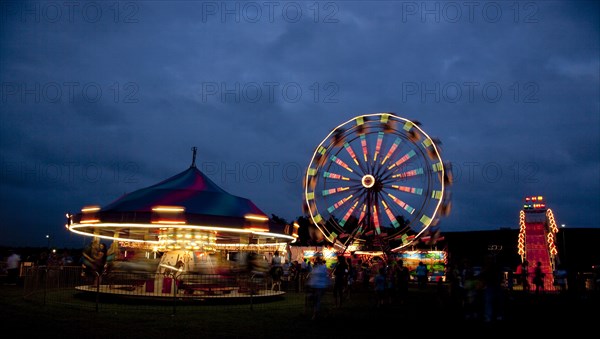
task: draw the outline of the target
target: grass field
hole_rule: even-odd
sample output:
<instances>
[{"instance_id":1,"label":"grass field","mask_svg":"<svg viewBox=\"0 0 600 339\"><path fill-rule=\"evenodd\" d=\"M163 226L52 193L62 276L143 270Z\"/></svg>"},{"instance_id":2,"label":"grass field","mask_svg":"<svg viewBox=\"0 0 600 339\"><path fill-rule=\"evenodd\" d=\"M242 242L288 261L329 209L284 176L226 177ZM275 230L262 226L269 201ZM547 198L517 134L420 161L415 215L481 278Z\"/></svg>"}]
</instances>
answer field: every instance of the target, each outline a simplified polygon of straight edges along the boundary
<instances>
[{"instance_id":1,"label":"grass field","mask_svg":"<svg viewBox=\"0 0 600 339\"><path fill-rule=\"evenodd\" d=\"M434 285L423 291L411 288L407 301L402 305L394 303L377 308L372 291L356 293L340 308L333 308L333 295L328 291L320 316L315 320L311 320L311 312L304 307L304 295L300 293L288 293L282 298L251 306L247 305L191 305L153 304L107 301L102 302L97 312L95 298L80 298L74 290L49 291L45 297L38 295L23 297L23 288L15 285L2 285L0 289L0 317L5 332L10 328L18 336L31 337L35 336L71 338L277 338L353 337L370 338L374 335L389 337L400 337L408 335L444 336L455 333L463 335L469 333L475 336L480 333L513 335L538 328L542 332L553 333L558 325L584 329L597 326L600 315L600 305L598 295L593 293L560 295L554 294L535 295L530 293L516 292L504 302L504 320L485 323L481 320L465 320L460 308L450 306L445 297Z\"/></svg>"}]
</instances>

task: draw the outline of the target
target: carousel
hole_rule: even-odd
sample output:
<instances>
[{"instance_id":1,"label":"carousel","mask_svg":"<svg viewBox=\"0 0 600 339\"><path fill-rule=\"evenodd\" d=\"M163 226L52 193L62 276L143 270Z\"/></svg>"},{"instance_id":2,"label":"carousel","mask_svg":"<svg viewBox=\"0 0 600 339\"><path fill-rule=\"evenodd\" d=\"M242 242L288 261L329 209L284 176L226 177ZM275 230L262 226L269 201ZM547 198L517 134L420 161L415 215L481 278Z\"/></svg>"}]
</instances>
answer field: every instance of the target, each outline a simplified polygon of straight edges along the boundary
<instances>
[{"instance_id":1,"label":"carousel","mask_svg":"<svg viewBox=\"0 0 600 339\"><path fill-rule=\"evenodd\" d=\"M106 206L84 206L79 213L67 213L67 230L81 235L92 237L90 245L84 252L84 274L88 275L87 283L77 286L77 290L128 296L158 298L178 297L191 299L260 297L277 295L285 293L272 288L268 273L270 258L277 251L285 258L290 244L296 240L298 225L277 225L250 200L227 193L204 174L195 166L196 150L194 146L192 164L188 169L154 185L126 194ZM111 243L106 250L103 240Z\"/></svg>"}]
</instances>

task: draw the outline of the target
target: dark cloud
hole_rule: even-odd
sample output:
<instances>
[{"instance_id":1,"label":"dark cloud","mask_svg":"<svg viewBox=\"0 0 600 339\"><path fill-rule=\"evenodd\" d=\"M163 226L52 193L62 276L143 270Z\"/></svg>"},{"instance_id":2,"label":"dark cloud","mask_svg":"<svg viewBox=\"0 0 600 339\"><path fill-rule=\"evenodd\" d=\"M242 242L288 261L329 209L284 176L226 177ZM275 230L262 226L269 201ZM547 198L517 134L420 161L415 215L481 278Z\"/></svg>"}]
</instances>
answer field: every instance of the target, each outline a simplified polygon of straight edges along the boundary
<instances>
[{"instance_id":1,"label":"dark cloud","mask_svg":"<svg viewBox=\"0 0 600 339\"><path fill-rule=\"evenodd\" d=\"M227 192L252 199L263 211L291 219L301 215L302 175L314 150L331 129L359 114L389 111L421 122L426 132L442 141L444 158L454 164L453 213L441 222L448 230L491 229L517 226L521 198L529 194L545 194L559 222L578 227L598 227L600 179L599 4L585 1L520 3L517 9L504 2L476 2L472 14L463 2L321 2L317 11L307 3L276 2L271 14L262 2L121 2L118 15L104 3L75 2L88 13L75 12L71 19L63 2L3 2L0 36L0 79L2 85L0 123L0 235L3 244L44 245L46 233L52 233L57 245L79 245L82 240L63 230L64 213L88 204L107 204L125 193L156 183L189 167L192 146L198 146L198 166ZM49 3L64 11L59 19L50 16ZM103 15L94 18L91 6L100 6ZM422 8L437 10L437 15L422 13ZM224 5L238 14L222 14Z\"/></svg>"}]
</instances>

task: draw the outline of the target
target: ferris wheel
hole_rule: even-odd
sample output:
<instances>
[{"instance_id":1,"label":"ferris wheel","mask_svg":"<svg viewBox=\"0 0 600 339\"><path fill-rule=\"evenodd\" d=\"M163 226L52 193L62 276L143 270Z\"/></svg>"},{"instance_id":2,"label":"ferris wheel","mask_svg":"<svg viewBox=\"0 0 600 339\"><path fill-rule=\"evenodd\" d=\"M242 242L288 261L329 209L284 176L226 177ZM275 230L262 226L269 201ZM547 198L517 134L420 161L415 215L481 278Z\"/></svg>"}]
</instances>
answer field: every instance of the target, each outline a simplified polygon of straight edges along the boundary
<instances>
[{"instance_id":1,"label":"ferris wheel","mask_svg":"<svg viewBox=\"0 0 600 339\"><path fill-rule=\"evenodd\" d=\"M358 240L385 242L398 245L393 251L408 246L429 228L437 223L438 216L449 212L448 189L451 180L440 155L439 145L425 133L417 123L390 113L379 113L362 115L351 119L334 128L316 148L309 164L304 182L304 202L312 220L329 241L347 246L353 241Z\"/></svg>"}]
</instances>

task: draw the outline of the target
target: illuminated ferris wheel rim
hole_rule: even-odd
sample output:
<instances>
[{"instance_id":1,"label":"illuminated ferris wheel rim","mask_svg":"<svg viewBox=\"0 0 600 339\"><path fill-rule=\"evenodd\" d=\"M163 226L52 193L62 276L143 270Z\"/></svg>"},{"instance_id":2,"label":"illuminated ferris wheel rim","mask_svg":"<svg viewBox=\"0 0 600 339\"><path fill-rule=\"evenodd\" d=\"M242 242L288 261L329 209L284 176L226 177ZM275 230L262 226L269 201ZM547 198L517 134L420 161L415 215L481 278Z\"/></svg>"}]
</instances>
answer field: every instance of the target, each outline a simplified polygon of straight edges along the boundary
<instances>
[{"instance_id":1,"label":"illuminated ferris wheel rim","mask_svg":"<svg viewBox=\"0 0 600 339\"><path fill-rule=\"evenodd\" d=\"M308 185L310 178L310 169L313 168L319 148L326 148L322 146L342 127L358 119L370 117L378 117L386 115L390 118L406 123L410 123L412 127L417 129L425 138L431 141L431 146L440 164L444 164L436 144L428 134L415 123L408 119L401 117L389 112L381 112L377 113L365 114L351 118L335 127L331 131L318 145L312 155L305 178L304 200L308 208L310 218L322 234L327 235L320 224L315 218L311 210L308 195ZM396 251L410 245L423 233L429 228L439 212L440 208L442 204L445 191L445 185L444 181L445 173L445 167L441 165L440 172L441 175L440 186L441 197L436 204L430 221L415 235L414 239L391 250ZM361 183L365 188L369 188L375 183L370 180L374 178L370 173L362 177ZM319 165L314 168L319 168Z\"/></svg>"}]
</instances>

